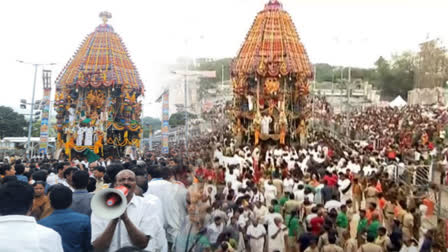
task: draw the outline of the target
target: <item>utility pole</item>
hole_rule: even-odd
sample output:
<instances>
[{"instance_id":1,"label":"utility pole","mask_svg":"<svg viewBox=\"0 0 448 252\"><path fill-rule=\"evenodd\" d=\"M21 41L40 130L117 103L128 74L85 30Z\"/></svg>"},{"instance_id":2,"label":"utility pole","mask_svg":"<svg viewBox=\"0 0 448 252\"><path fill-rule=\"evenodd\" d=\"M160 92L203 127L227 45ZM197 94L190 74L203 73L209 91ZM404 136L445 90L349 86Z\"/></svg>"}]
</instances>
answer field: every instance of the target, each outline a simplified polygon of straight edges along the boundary
<instances>
[{"instance_id":1,"label":"utility pole","mask_svg":"<svg viewBox=\"0 0 448 252\"><path fill-rule=\"evenodd\" d=\"M152 151L152 136L153 138L152 130L152 126L150 123L149 128L149 150Z\"/></svg>"},{"instance_id":2,"label":"utility pole","mask_svg":"<svg viewBox=\"0 0 448 252\"><path fill-rule=\"evenodd\" d=\"M28 129L27 150L26 148L27 158L30 159L31 159L30 147L31 141L31 137L33 118L34 109L35 103L34 105L35 99L35 91L37 76L37 71L39 66L50 65L55 65L55 63L48 63L44 64L40 63L33 63L25 62L21 60L17 60L17 62L24 64L31 65L33 65L35 69L34 75L33 88L31 105L30 118L28 128Z\"/></svg>"},{"instance_id":3,"label":"utility pole","mask_svg":"<svg viewBox=\"0 0 448 252\"><path fill-rule=\"evenodd\" d=\"M188 111L188 109L187 111L188 105L188 99L187 95L188 91L188 61L189 63L188 56L188 46L189 40L188 37L185 41L185 48L186 56L184 82L184 95L185 123L185 150L188 157ZM203 36L200 36L200 39L203 39ZM194 62L194 57L193 59L193 64Z\"/></svg>"},{"instance_id":4,"label":"utility pole","mask_svg":"<svg viewBox=\"0 0 448 252\"><path fill-rule=\"evenodd\" d=\"M332 85L331 90L333 95L334 89L334 84L335 74L334 70L336 69L332 69Z\"/></svg>"},{"instance_id":5,"label":"utility pole","mask_svg":"<svg viewBox=\"0 0 448 252\"><path fill-rule=\"evenodd\" d=\"M341 85L343 81L343 75L344 67L341 67Z\"/></svg>"},{"instance_id":6,"label":"utility pole","mask_svg":"<svg viewBox=\"0 0 448 252\"><path fill-rule=\"evenodd\" d=\"M344 106L343 97L343 72L344 68L343 66L339 69L341 70L340 87L340 113L343 113L343 104Z\"/></svg>"},{"instance_id":7,"label":"utility pole","mask_svg":"<svg viewBox=\"0 0 448 252\"><path fill-rule=\"evenodd\" d=\"M184 96L185 122L185 150L188 157L188 112L187 107L188 109L188 103L187 99L188 99L187 95L188 89L188 59L187 57L185 66L184 85ZM187 45L187 42L186 43Z\"/></svg>"},{"instance_id":8,"label":"utility pole","mask_svg":"<svg viewBox=\"0 0 448 252\"><path fill-rule=\"evenodd\" d=\"M221 81L221 92L223 92L224 86L224 66L222 63L222 71L221 76L222 74L221 78L222 76Z\"/></svg>"},{"instance_id":9,"label":"utility pole","mask_svg":"<svg viewBox=\"0 0 448 252\"><path fill-rule=\"evenodd\" d=\"M347 132L346 134L349 138L350 130L350 117L351 109L350 104L351 88L351 68L349 65L348 70L348 81L346 86L347 92L347 130L346 128Z\"/></svg>"},{"instance_id":10,"label":"utility pole","mask_svg":"<svg viewBox=\"0 0 448 252\"><path fill-rule=\"evenodd\" d=\"M348 69L348 82L351 83L351 66L349 66Z\"/></svg>"},{"instance_id":11,"label":"utility pole","mask_svg":"<svg viewBox=\"0 0 448 252\"><path fill-rule=\"evenodd\" d=\"M27 157L30 161L31 157L30 148L31 138L32 126L34 117L33 116L34 110L35 92L38 65L36 64L34 64L35 71L34 73L33 90L32 95L31 108L29 120L28 130L27 149Z\"/></svg>"},{"instance_id":12,"label":"utility pole","mask_svg":"<svg viewBox=\"0 0 448 252\"><path fill-rule=\"evenodd\" d=\"M312 127L314 130L314 119L315 121L314 114L314 110L316 99L315 100L316 92L315 88L316 82L316 77L317 73L316 69L316 65L314 65L314 76L312 90L313 99L311 100L313 101L312 106Z\"/></svg>"}]
</instances>

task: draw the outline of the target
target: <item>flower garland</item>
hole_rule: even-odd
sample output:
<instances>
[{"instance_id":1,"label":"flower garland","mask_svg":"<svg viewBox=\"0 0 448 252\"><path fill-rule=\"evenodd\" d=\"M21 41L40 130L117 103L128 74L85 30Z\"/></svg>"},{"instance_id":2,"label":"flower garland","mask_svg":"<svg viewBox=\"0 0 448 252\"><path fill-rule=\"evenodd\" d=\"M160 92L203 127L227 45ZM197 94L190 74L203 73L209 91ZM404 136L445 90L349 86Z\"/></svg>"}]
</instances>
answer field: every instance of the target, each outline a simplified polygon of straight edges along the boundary
<instances>
[{"instance_id":1,"label":"flower garland","mask_svg":"<svg viewBox=\"0 0 448 252\"><path fill-rule=\"evenodd\" d=\"M125 138L121 143L117 136L116 138L109 137L107 140L107 144L113 145L117 146L122 147L129 145L133 145L139 147L140 145L140 140L138 139L134 139L130 141L128 138Z\"/></svg>"}]
</instances>

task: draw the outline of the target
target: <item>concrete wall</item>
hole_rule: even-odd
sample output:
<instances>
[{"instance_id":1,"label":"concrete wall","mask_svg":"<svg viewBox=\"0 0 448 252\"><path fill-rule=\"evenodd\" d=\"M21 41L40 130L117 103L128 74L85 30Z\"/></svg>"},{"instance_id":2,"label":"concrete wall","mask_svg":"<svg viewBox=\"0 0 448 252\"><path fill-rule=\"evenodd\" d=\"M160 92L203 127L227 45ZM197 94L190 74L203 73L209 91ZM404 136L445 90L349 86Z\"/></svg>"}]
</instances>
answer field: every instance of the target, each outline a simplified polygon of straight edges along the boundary
<instances>
[{"instance_id":1,"label":"concrete wall","mask_svg":"<svg viewBox=\"0 0 448 252\"><path fill-rule=\"evenodd\" d=\"M420 89L414 89L408 92L408 104L411 105L427 105L434 104L440 102L446 103L445 92L445 90L441 88L424 88Z\"/></svg>"}]
</instances>

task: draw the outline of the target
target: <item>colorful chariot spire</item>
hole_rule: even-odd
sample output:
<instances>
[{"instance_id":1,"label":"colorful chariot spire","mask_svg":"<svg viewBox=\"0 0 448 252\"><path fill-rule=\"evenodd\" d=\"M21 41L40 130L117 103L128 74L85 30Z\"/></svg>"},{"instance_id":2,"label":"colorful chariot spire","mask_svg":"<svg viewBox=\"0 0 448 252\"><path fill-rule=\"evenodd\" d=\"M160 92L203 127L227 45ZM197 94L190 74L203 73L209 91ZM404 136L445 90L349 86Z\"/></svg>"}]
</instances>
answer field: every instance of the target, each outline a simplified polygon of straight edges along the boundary
<instances>
[{"instance_id":1,"label":"colorful chariot spire","mask_svg":"<svg viewBox=\"0 0 448 252\"><path fill-rule=\"evenodd\" d=\"M257 144L260 140L265 141L271 139L283 144L290 140L297 140L299 136L301 121L306 121L308 113L306 105L307 101L309 82L313 75L308 57L291 18L287 12L283 10L282 4L276 0L270 0L256 17L239 52L232 62L231 69L234 97L233 113L234 119L234 132L241 141L250 140Z\"/></svg>"},{"instance_id":2,"label":"colorful chariot spire","mask_svg":"<svg viewBox=\"0 0 448 252\"><path fill-rule=\"evenodd\" d=\"M57 127L58 134L57 147L70 158L75 151L78 155L91 156L92 152L97 155L123 155L132 146L139 147L141 129L140 125L141 103L140 98L144 93L144 87L136 68L131 60L123 41L108 22L112 16L110 12L104 11L99 16L103 22L91 33L85 39L75 54L68 62L56 79L56 93Z\"/></svg>"}]
</instances>

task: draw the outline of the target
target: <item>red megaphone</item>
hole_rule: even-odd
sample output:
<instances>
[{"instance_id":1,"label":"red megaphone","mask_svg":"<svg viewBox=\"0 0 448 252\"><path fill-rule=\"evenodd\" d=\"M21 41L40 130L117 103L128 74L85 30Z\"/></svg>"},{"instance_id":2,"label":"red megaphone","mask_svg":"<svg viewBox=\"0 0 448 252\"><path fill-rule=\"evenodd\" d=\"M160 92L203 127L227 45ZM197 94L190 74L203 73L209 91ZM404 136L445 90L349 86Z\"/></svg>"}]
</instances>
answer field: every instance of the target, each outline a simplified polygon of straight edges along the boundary
<instances>
[{"instance_id":1,"label":"red megaphone","mask_svg":"<svg viewBox=\"0 0 448 252\"><path fill-rule=\"evenodd\" d=\"M114 219L120 217L126 210L128 202L126 196L128 195L129 189L124 186L120 186L113 188L107 188L96 192L91 201L91 205L92 213L99 217L106 219Z\"/></svg>"},{"instance_id":2,"label":"red megaphone","mask_svg":"<svg viewBox=\"0 0 448 252\"><path fill-rule=\"evenodd\" d=\"M118 194L114 193L110 193L107 197L106 201L106 205L110 207L114 206L116 204L121 202L121 198ZM127 187L123 186L120 186L113 188L120 191L126 196L128 195L129 190Z\"/></svg>"}]
</instances>

